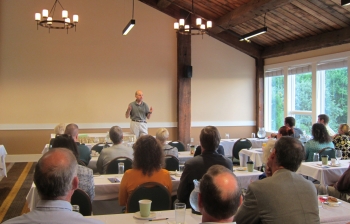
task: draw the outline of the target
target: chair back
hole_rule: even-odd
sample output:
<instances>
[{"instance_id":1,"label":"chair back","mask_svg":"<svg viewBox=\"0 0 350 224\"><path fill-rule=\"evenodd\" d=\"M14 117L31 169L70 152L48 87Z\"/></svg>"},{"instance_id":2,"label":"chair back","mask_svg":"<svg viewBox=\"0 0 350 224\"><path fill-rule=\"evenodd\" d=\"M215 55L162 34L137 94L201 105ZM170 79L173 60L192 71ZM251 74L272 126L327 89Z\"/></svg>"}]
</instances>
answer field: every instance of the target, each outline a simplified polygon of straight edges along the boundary
<instances>
[{"instance_id":1,"label":"chair back","mask_svg":"<svg viewBox=\"0 0 350 224\"><path fill-rule=\"evenodd\" d=\"M91 152L93 150L99 153L101 153L101 152L105 145L104 143L99 143L97 144L96 144L91 148Z\"/></svg>"},{"instance_id":2,"label":"chair back","mask_svg":"<svg viewBox=\"0 0 350 224\"><path fill-rule=\"evenodd\" d=\"M171 155L167 155L166 157L165 155L165 169L169 171L174 171L179 170L179 162L178 158L175 158L177 157Z\"/></svg>"},{"instance_id":3,"label":"chair back","mask_svg":"<svg viewBox=\"0 0 350 224\"><path fill-rule=\"evenodd\" d=\"M161 184L154 182L148 182L138 186L130 195L128 199L127 206L127 213L131 213L139 211L139 202L137 201L144 199L148 199L152 201L151 207L151 211L171 210L171 197L170 193L166 187Z\"/></svg>"},{"instance_id":4,"label":"chair back","mask_svg":"<svg viewBox=\"0 0 350 224\"><path fill-rule=\"evenodd\" d=\"M132 160L130 158L126 157L118 157L116 158L115 158L105 165L106 166L107 166L106 170L106 174L118 174L118 163L122 162L123 164L124 162L124 172L132 168Z\"/></svg>"},{"instance_id":5,"label":"chair back","mask_svg":"<svg viewBox=\"0 0 350 224\"><path fill-rule=\"evenodd\" d=\"M84 191L80 189L76 189L73 194L71 198L71 204L74 205L79 205L79 212L84 216L91 216L92 210L92 205L91 200L87 193Z\"/></svg>"},{"instance_id":6,"label":"chair back","mask_svg":"<svg viewBox=\"0 0 350 224\"><path fill-rule=\"evenodd\" d=\"M87 166L85 162L79 159L77 161L79 165L83 166Z\"/></svg>"},{"instance_id":7,"label":"chair back","mask_svg":"<svg viewBox=\"0 0 350 224\"><path fill-rule=\"evenodd\" d=\"M239 151L241 151L243 149L249 149L253 146L252 145L251 141L246 138L241 138L237 140L234 144L232 150L232 159L234 158L238 160L239 160Z\"/></svg>"},{"instance_id":8,"label":"chair back","mask_svg":"<svg viewBox=\"0 0 350 224\"><path fill-rule=\"evenodd\" d=\"M322 157L321 159L322 155L328 155L329 157L329 159L334 158L335 158L335 149L331 147L326 147L324 148L319 151L318 150L319 155L319 159L321 162Z\"/></svg>"},{"instance_id":9,"label":"chair back","mask_svg":"<svg viewBox=\"0 0 350 224\"><path fill-rule=\"evenodd\" d=\"M174 141L167 143L172 146L177 148L179 152L180 151L185 151L185 146L182 142L178 141Z\"/></svg>"},{"instance_id":10,"label":"chair back","mask_svg":"<svg viewBox=\"0 0 350 224\"><path fill-rule=\"evenodd\" d=\"M225 156L225 154L224 149L222 145L219 145L216 151L217 153L222 155ZM197 146L194 154L194 157L201 154L201 146L199 146L201 145Z\"/></svg>"}]
</instances>

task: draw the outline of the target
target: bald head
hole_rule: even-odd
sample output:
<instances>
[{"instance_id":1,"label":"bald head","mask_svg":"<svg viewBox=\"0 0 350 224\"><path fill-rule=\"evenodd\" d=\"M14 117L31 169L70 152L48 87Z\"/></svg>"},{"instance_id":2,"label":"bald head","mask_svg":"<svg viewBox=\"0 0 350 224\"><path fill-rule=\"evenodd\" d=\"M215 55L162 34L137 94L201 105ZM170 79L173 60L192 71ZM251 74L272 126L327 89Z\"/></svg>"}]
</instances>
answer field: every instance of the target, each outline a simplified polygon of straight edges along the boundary
<instances>
[{"instance_id":1,"label":"bald head","mask_svg":"<svg viewBox=\"0 0 350 224\"><path fill-rule=\"evenodd\" d=\"M143 100L143 92L141 90L137 90L135 93L135 97L137 102L142 102Z\"/></svg>"},{"instance_id":2,"label":"bald head","mask_svg":"<svg viewBox=\"0 0 350 224\"><path fill-rule=\"evenodd\" d=\"M75 187L72 183L77 174L77 161L75 157L71 151L67 149L63 148L55 148L50 150L41 157L38 162L35 169L34 178L34 182L37 188L39 194L42 200L53 200L62 199L69 195L70 191L74 191Z\"/></svg>"},{"instance_id":3,"label":"bald head","mask_svg":"<svg viewBox=\"0 0 350 224\"><path fill-rule=\"evenodd\" d=\"M227 219L232 221L233 217L237 210L240 204L241 200L241 193L239 185L235 176L231 171L223 166L219 165L215 165L210 167L206 174L204 174L200 182L200 193L199 206L203 215L202 222L213 221L222 221Z\"/></svg>"},{"instance_id":4,"label":"bald head","mask_svg":"<svg viewBox=\"0 0 350 224\"><path fill-rule=\"evenodd\" d=\"M79 130L78 125L77 125L73 123L72 123L70 124L69 124L66 126L65 133L66 134L70 135L75 140L77 139L79 132Z\"/></svg>"}]
</instances>

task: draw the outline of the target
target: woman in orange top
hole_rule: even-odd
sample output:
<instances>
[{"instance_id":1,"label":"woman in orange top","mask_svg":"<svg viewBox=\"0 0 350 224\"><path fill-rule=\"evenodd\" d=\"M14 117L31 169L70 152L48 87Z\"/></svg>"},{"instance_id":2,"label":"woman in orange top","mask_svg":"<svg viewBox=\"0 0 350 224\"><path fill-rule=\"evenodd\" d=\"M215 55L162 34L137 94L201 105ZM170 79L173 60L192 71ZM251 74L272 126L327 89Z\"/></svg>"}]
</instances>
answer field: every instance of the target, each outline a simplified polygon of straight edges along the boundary
<instances>
[{"instance_id":1,"label":"woman in orange top","mask_svg":"<svg viewBox=\"0 0 350 224\"><path fill-rule=\"evenodd\" d=\"M123 177L120 185L119 196L119 204L122 206L126 206L127 202L129 196L136 187L146 182L155 182L159 183L163 185L168 189L171 194L172 190L172 184L169 172L167 170L163 169L164 165L164 153L162 148L155 138L149 135L144 135L139 138L133 146L134 152L133 168L126 171Z\"/></svg>"}]
</instances>

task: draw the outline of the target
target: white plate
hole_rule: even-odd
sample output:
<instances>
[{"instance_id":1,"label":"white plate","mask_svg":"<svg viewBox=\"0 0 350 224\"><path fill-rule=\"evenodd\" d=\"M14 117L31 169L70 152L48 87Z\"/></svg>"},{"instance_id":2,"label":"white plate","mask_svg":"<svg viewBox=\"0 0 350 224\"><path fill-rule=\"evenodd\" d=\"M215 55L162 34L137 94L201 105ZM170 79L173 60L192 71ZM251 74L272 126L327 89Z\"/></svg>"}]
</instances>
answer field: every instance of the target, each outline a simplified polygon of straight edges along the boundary
<instances>
[{"instance_id":1,"label":"white plate","mask_svg":"<svg viewBox=\"0 0 350 224\"><path fill-rule=\"evenodd\" d=\"M133 217L137 219L146 220L151 220L155 218L156 218L156 213L154 212L150 212L150 215L147 217L142 217L140 213L141 212L138 212L134 213Z\"/></svg>"},{"instance_id":2,"label":"white plate","mask_svg":"<svg viewBox=\"0 0 350 224\"><path fill-rule=\"evenodd\" d=\"M334 167L341 167L341 164L336 164L332 165L334 164L329 164L329 166Z\"/></svg>"},{"instance_id":3,"label":"white plate","mask_svg":"<svg viewBox=\"0 0 350 224\"><path fill-rule=\"evenodd\" d=\"M240 167L235 169L238 171L246 171L247 169L247 167Z\"/></svg>"},{"instance_id":4,"label":"white plate","mask_svg":"<svg viewBox=\"0 0 350 224\"><path fill-rule=\"evenodd\" d=\"M341 202L339 201L337 202L328 202L328 205L333 207L337 207L340 206Z\"/></svg>"}]
</instances>

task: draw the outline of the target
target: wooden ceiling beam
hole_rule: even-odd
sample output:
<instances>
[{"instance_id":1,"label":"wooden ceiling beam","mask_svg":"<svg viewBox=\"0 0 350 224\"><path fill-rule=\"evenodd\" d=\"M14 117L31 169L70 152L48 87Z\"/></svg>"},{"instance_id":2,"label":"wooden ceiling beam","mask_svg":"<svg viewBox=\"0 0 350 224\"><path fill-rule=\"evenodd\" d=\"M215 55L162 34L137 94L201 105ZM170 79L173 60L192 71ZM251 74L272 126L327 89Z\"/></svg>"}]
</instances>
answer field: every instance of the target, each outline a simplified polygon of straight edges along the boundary
<instances>
[{"instance_id":1,"label":"wooden ceiling beam","mask_svg":"<svg viewBox=\"0 0 350 224\"><path fill-rule=\"evenodd\" d=\"M164 9L168 7L174 0L158 0L157 5L160 9Z\"/></svg>"},{"instance_id":2,"label":"wooden ceiling beam","mask_svg":"<svg viewBox=\"0 0 350 224\"><path fill-rule=\"evenodd\" d=\"M313 36L284 43L269 47L265 48L262 53L262 58L268 58L281 56L293 54L297 53L329 47L343 44L350 43L350 27L342 29Z\"/></svg>"},{"instance_id":3,"label":"wooden ceiling beam","mask_svg":"<svg viewBox=\"0 0 350 224\"><path fill-rule=\"evenodd\" d=\"M213 27L210 31L214 33L218 33L228 29L233 26L246 22L258 16L262 15L293 1L294 0L252 0L245 4L226 14L213 22Z\"/></svg>"}]
</instances>

